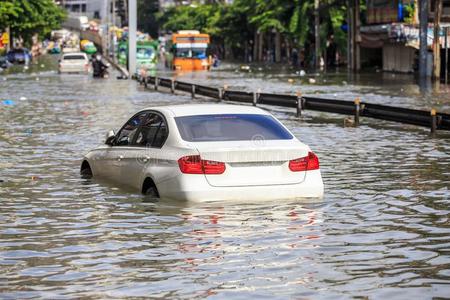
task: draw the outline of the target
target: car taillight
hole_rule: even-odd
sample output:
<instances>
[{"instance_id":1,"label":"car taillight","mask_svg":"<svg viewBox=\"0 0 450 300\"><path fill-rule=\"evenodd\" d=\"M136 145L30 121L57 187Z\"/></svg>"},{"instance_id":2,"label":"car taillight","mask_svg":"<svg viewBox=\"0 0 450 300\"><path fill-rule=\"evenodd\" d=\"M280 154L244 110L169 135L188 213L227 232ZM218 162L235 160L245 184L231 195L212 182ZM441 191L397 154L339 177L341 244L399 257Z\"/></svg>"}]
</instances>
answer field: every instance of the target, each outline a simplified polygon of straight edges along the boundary
<instances>
[{"instance_id":1,"label":"car taillight","mask_svg":"<svg viewBox=\"0 0 450 300\"><path fill-rule=\"evenodd\" d=\"M185 156L179 159L178 162L181 172L187 174L220 174L224 173L225 169L225 163L221 162L206 160L202 160L199 155L195 155L191 156Z\"/></svg>"},{"instance_id":2,"label":"car taillight","mask_svg":"<svg viewBox=\"0 0 450 300\"><path fill-rule=\"evenodd\" d=\"M319 169L319 160L317 156L312 152L308 152L308 156L292 160L289 161L289 169L293 172L306 171L315 170Z\"/></svg>"}]
</instances>

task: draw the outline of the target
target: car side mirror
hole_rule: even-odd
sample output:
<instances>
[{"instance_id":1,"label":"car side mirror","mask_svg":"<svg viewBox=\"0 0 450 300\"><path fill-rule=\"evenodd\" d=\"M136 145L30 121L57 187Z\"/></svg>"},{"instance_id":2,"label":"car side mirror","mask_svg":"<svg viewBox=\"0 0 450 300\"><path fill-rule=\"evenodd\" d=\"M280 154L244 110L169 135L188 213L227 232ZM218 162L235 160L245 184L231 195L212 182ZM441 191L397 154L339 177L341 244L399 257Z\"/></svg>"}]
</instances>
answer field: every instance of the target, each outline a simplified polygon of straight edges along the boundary
<instances>
[{"instance_id":1,"label":"car side mirror","mask_svg":"<svg viewBox=\"0 0 450 300\"><path fill-rule=\"evenodd\" d=\"M115 133L114 130L111 130L107 133L106 137L105 144L108 145L112 146L114 142L116 135L115 137Z\"/></svg>"}]
</instances>

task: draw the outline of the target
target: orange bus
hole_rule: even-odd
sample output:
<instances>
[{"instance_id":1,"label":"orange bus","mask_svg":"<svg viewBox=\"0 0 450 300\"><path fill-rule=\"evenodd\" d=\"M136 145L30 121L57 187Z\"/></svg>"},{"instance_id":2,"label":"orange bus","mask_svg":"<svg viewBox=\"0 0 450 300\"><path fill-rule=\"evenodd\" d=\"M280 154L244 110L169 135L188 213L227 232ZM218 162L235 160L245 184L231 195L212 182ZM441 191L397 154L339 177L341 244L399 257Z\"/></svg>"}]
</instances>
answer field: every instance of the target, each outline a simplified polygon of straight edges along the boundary
<instances>
[{"instance_id":1,"label":"orange bus","mask_svg":"<svg viewBox=\"0 0 450 300\"><path fill-rule=\"evenodd\" d=\"M211 57L208 57L206 52L211 39L208 34L202 34L198 31L194 30L182 30L172 35L173 53L172 68L175 70L189 71L196 70L209 70L211 66Z\"/></svg>"}]
</instances>

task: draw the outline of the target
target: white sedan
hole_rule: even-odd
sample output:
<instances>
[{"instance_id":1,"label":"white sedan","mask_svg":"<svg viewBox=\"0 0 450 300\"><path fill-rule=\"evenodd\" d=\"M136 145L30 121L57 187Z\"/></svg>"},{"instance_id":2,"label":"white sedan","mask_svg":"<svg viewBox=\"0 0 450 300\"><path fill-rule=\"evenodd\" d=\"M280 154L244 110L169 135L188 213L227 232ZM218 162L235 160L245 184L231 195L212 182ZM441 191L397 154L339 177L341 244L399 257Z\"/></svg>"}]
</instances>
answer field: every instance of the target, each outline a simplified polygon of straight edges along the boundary
<instances>
[{"instance_id":1,"label":"white sedan","mask_svg":"<svg viewBox=\"0 0 450 300\"><path fill-rule=\"evenodd\" d=\"M90 69L90 62L88 57L86 53L80 52L76 52L72 53L64 53L59 61L59 73L88 73Z\"/></svg>"},{"instance_id":2,"label":"white sedan","mask_svg":"<svg viewBox=\"0 0 450 300\"><path fill-rule=\"evenodd\" d=\"M318 158L309 147L301 142L283 125L269 113L257 107L213 104L167 106L144 109L133 116L116 134L112 130L108 133L105 144L91 151L85 155L81 165L81 174L84 178L97 177L108 179L120 185L128 186L145 194L163 198L197 201L293 199L302 198L322 198L324 189Z\"/></svg>"}]
</instances>

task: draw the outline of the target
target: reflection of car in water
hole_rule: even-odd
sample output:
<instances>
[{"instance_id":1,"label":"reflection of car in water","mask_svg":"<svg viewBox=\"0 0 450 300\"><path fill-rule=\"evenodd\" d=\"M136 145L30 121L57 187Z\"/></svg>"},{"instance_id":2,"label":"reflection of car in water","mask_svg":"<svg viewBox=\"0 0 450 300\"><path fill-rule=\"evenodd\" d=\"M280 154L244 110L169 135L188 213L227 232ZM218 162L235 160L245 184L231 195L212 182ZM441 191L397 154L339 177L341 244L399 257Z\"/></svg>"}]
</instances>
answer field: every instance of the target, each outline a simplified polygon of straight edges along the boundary
<instances>
[{"instance_id":1,"label":"reflection of car in water","mask_svg":"<svg viewBox=\"0 0 450 300\"><path fill-rule=\"evenodd\" d=\"M211 60L207 54L208 45L210 41L209 35L199 33L199 31L191 30L178 31L178 32L172 36L172 55L167 55L166 59L172 61L171 67L175 70L209 70L211 66Z\"/></svg>"},{"instance_id":2,"label":"reflection of car in water","mask_svg":"<svg viewBox=\"0 0 450 300\"><path fill-rule=\"evenodd\" d=\"M138 41L136 47L136 65L137 69L145 69L149 70L151 69L155 69L158 61L158 41ZM121 41L118 46L118 52L117 56L118 58L119 64L126 66L128 62L128 41Z\"/></svg>"},{"instance_id":3,"label":"reflection of car in water","mask_svg":"<svg viewBox=\"0 0 450 300\"><path fill-rule=\"evenodd\" d=\"M120 185L129 186L140 192L157 197L173 199L198 201L295 199L304 197L319 198L323 196L323 185L318 158L309 147L300 141L269 113L259 108L233 105L189 105L167 106L144 109L133 116L116 135L112 130L108 133L105 145L91 151L85 155L81 167L81 175L86 178L95 177L106 178Z\"/></svg>"}]
</instances>

